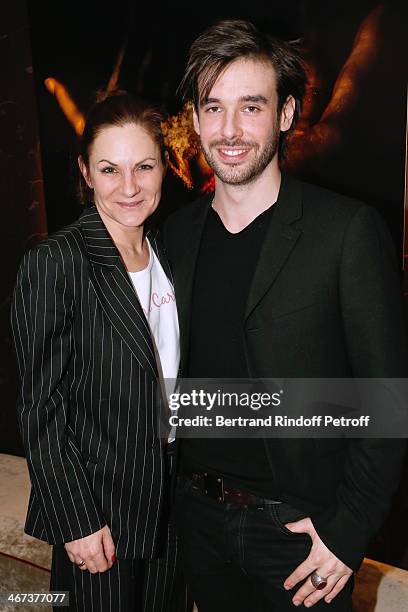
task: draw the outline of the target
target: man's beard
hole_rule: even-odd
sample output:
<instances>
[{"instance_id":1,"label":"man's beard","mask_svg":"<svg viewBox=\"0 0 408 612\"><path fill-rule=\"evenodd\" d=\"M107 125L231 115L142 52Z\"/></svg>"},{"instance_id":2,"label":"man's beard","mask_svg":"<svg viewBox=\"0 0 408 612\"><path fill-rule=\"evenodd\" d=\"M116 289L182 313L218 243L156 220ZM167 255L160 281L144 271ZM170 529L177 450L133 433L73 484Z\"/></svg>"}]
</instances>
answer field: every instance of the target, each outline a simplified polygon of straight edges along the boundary
<instances>
[{"instance_id":1,"label":"man's beard","mask_svg":"<svg viewBox=\"0 0 408 612\"><path fill-rule=\"evenodd\" d=\"M249 183L256 179L265 169L271 161L277 152L278 148L280 131L278 131L262 150L257 154L259 148L257 143L253 142L238 140L229 142L225 140L215 142L210 145L209 149L202 148L205 158L208 164L212 169L214 173L223 183L231 185L244 185ZM238 147L251 148L255 152L255 156L249 164L235 164L231 163L227 164L223 164L215 160L212 151L216 148L220 148Z\"/></svg>"}]
</instances>

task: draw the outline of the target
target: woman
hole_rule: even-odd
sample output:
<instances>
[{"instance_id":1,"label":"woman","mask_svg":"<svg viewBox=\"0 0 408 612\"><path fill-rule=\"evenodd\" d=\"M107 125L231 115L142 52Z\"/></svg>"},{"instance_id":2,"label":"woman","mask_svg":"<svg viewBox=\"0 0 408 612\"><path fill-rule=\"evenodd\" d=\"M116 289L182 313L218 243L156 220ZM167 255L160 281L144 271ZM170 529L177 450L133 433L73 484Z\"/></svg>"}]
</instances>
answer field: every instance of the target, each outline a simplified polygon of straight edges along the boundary
<instances>
[{"instance_id":1,"label":"woman","mask_svg":"<svg viewBox=\"0 0 408 612\"><path fill-rule=\"evenodd\" d=\"M159 204L165 161L160 112L143 102L124 94L109 97L94 106L88 117L81 143L79 166L88 188L93 191L93 205L85 210L78 221L47 239L25 255L19 272L12 310L12 323L22 385L17 409L32 483L32 487L25 532L53 544L51 590L70 590L70 610L138 610L143 581L143 560L155 557L163 502L165 448L157 433L157 411L160 401L159 378L176 379L179 359L177 313L170 273L156 236L143 227Z\"/></svg>"}]
</instances>

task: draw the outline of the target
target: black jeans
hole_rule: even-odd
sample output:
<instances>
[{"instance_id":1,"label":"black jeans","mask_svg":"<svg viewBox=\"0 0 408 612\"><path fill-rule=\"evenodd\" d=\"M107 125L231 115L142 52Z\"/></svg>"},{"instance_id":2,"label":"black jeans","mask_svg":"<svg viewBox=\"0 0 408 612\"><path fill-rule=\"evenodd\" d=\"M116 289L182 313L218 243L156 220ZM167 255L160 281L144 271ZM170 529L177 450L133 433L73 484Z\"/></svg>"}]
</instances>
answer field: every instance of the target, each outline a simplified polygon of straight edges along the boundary
<instances>
[{"instance_id":1,"label":"black jeans","mask_svg":"<svg viewBox=\"0 0 408 612\"><path fill-rule=\"evenodd\" d=\"M262 612L267 611L282 612L298 610L292 603L292 597L301 584L288 593L283 587L283 582L291 573L309 554L311 542L308 534L294 534L284 527L284 523L299 520L307 515L284 503L277 504L269 503L252 506L221 503L192 488L192 482L182 477L179 483L174 511L174 517L180 541L182 561L185 575L195 601L200 612ZM326 604L323 600L313 606L313 610L332 610L338 612L351 612L351 595L353 583L351 578L344 588L330 604Z\"/></svg>"}]
</instances>

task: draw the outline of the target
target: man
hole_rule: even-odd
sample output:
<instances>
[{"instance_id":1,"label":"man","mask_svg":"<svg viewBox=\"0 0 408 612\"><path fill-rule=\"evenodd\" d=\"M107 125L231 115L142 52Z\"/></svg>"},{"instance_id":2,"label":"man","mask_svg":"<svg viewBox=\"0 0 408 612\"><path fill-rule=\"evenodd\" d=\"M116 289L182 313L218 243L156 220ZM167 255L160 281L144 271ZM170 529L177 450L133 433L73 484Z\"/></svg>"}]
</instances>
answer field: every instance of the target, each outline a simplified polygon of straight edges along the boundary
<instances>
[{"instance_id":1,"label":"man","mask_svg":"<svg viewBox=\"0 0 408 612\"><path fill-rule=\"evenodd\" d=\"M293 46L262 35L251 23L227 20L210 27L193 43L181 89L186 99L192 99L194 127L206 158L215 174L215 192L171 216L165 228L165 240L174 275L181 330L182 374L192 378L281 378L406 377L407 336L394 249L378 213L364 205L281 174L278 162L284 151L284 139L299 115L306 79L301 59ZM312 439L185 439L180 442L180 480L175 511L186 575L199 611L290 610L300 605L351 611L352 572L359 568L368 542L384 518L397 483L404 447L403 441L378 440Z\"/></svg>"}]
</instances>

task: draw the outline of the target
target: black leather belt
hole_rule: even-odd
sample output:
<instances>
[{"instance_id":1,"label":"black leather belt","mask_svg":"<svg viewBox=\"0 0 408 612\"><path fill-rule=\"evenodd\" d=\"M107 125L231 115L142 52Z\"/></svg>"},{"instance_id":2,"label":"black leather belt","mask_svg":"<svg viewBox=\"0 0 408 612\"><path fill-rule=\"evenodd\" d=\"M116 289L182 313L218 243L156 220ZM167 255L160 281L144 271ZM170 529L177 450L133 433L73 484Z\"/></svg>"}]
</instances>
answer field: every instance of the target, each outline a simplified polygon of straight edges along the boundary
<instances>
[{"instance_id":1,"label":"black leather belt","mask_svg":"<svg viewBox=\"0 0 408 612\"><path fill-rule=\"evenodd\" d=\"M200 491L212 499L224 503L231 503L243 505L254 505L277 504L280 502L259 497L247 491L244 491L226 483L223 476L211 474L207 472L200 473L192 472L183 469L182 474L193 482L192 489Z\"/></svg>"}]
</instances>

